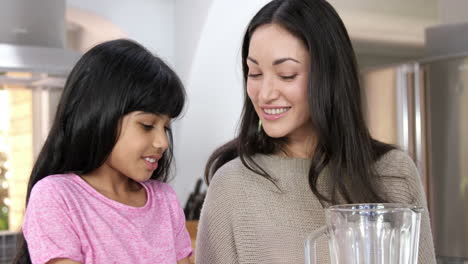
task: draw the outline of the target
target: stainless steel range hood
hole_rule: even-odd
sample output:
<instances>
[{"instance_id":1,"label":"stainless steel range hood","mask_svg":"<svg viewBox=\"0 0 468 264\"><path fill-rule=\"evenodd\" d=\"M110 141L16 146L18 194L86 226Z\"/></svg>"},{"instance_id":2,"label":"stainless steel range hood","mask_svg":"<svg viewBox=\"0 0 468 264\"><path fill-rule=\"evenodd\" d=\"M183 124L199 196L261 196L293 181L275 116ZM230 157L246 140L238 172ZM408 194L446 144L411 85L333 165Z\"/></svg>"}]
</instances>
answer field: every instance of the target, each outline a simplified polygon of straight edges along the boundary
<instances>
[{"instance_id":1,"label":"stainless steel range hood","mask_svg":"<svg viewBox=\"0 0 468 264\"><path fill-rule=\"evenodd\" d=\"M65 49L65 11L66 5L65 0L42 0L38 1L30 0L4 0L0 9L0 16L2 19L0 25L0 85L11 84L19 84L27 86L34 86L38 85L45 86L62 86L64 79L80 56L78 52ZM10 74L13 72L29 72L29 75Z\"/></svg>"},{"instance_id":2,"label":"stainless steel range hood","mask_svg":"<svg viewBox=\"0 0 468 264\"><path fill-rule=\"evenodd\" d=\"M11 71L46 72L52 74L66 74L69 72L80 55L79 53L59 48L53 48L34 46L24 46L0 43L0 72Z\"/></svg>"}]
</instances>

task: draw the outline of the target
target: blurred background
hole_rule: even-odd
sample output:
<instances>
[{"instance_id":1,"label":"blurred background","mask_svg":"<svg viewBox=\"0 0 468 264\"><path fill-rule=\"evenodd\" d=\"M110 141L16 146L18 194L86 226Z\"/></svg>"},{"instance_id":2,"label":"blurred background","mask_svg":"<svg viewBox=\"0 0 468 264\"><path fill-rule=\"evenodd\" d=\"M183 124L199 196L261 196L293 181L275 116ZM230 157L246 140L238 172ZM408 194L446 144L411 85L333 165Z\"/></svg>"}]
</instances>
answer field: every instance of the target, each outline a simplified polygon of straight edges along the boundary
<instances>
[{"instance_id":1,"label":"blurred background","mask_svg":"<svg viewBox=\"0 0 468 264\"><path fill-rule=\"evenodd\" d=\"M97 43L117 38L130 38L136 40L161 57L175 69L187 87L188 105L184 116L174 124L176 169L172 183L183 206L191 198L198 179L202 178L206 161L213 150L233 137L237 127L243 99L240 53L242 35L249 20L268 0L98 0L0 0L0 231L0 264L9 262L14 253L16 235L20 228L24 211L26 188L30 170L50 127L66 76L80 55ZM468 79L465 55L468 51L467 0L330 0L344 21L354 45L365 89L366 113L372 134L377 138L400 146L413 156L420 170L428 197L436 243L436 251L442 263L468 263L468 138L468 99L464 86ZM204 188L197 184L197 194Z\"/></svg>"}]
</instances>

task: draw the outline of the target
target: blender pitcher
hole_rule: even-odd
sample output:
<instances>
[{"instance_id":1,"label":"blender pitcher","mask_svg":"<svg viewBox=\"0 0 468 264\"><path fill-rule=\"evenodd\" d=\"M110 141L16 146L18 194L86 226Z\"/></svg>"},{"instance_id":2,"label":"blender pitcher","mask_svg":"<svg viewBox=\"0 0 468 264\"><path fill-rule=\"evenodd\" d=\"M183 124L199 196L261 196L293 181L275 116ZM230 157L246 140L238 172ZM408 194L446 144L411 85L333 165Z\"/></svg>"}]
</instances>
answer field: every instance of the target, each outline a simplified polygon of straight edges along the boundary
<instances>
[{"instance_id":1,"label":"blender pitcher","mask_svg":"<svg viewBox=\"0 0 468 264\"><path fill-rule=\"evenodd\" d=\"M330 252L330 259L332 264L417 264L418 256L420 225L422 208L401 204L381 203L383 204L353 204L332 206L326 209L326 225L311 234L306 241L305 250L306 254L305 259L307 264L317 264L316 245L317 239L323 235L327 235Z\"/></svg>"}]
</instances>

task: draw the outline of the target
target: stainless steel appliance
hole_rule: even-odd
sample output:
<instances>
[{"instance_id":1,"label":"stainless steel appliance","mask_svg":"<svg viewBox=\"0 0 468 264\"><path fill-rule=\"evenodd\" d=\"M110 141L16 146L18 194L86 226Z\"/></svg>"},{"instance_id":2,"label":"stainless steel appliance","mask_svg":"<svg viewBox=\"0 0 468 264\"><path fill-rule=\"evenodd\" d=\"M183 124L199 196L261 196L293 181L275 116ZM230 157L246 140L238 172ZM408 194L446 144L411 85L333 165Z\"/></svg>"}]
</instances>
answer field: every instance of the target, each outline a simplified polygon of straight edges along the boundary
<instances>
[{"instance_id":1,"label":"stainless steel appliance","mask_svg":"<svg viewBox=\"0 0 468 264\"><path fill-rule=\"evenodd\" d=\"M439 263L468 263L468 53L462 50L468 51L468 25L460 25L455 30L452 24L449 35L442 27L428 31L429 54L436 57L415 62L362 71L362 82L365 89L366 114L370 130L374 137L385 142L396 144L409 153L414 159L420 171L427 194L436 251ZM466 45L453 44L463 38L456 38L461 29L464 33Z\"/></svg>"}]
</instances>

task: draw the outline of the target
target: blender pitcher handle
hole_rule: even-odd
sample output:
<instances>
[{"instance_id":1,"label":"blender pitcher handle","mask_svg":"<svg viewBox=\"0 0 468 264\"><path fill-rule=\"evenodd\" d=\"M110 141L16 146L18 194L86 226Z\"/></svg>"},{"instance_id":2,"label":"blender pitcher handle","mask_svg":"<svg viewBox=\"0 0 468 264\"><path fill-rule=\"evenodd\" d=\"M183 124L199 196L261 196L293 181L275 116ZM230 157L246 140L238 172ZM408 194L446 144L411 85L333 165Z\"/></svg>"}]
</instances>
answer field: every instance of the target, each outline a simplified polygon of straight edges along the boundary
<instances>
[{"instance_id":1,"label":"blender pitcher handle","mask_svg":"<svg viewBox=\"0 0 468 264\"><path fill-rule=\"evenodd\" d=\"M305 263L308 264L317 264L316 241L320 236L327 234L328 227L326 226L322 226L307 237L305 244Z\"/></svg>"}]
</instances>

